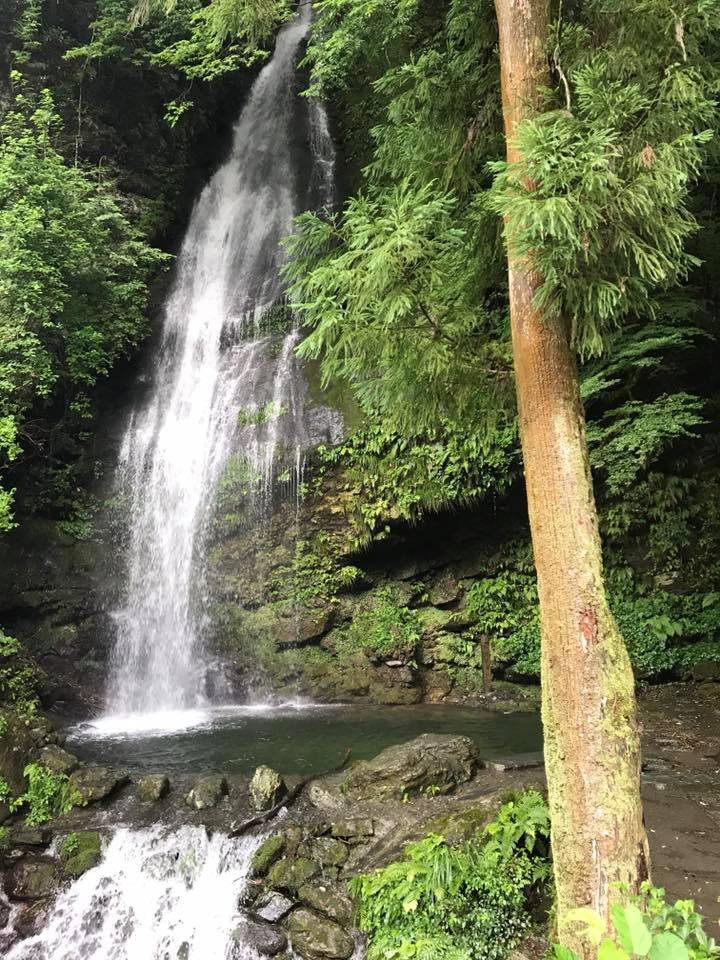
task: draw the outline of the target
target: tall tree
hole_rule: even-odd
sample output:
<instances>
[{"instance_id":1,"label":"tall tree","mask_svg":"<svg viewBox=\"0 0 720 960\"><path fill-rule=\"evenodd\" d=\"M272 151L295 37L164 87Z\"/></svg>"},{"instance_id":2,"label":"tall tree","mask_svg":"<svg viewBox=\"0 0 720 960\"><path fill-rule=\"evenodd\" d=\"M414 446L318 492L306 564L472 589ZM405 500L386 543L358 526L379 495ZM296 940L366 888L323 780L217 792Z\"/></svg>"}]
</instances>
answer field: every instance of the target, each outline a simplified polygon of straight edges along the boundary
<instances>
[{"instance_id":1,"label":"tall tree","mask_svg":"<svg viewBox=\"0 0 720 960\"><path fill-rule=\"evenodd\" d=\"M582 955L593 956L594 950L572 923L570 910L588 906L607 919L618 881L635 890L648 875L648 852L640 795L640 746L633 674L628 654L606 599L599 527L589 464L585 422L570 324L562 314L540 308L542 279L531 254L514 248L512 216L506 216L511 331L522 450L541 613L542 704L560 940ZM549 0L496 0L501 68L502 95L508 164L522 163L523 158L515 137L517 125L541 111L543 90L551 86L548 55Z\"/></svg>"}]
</instances>

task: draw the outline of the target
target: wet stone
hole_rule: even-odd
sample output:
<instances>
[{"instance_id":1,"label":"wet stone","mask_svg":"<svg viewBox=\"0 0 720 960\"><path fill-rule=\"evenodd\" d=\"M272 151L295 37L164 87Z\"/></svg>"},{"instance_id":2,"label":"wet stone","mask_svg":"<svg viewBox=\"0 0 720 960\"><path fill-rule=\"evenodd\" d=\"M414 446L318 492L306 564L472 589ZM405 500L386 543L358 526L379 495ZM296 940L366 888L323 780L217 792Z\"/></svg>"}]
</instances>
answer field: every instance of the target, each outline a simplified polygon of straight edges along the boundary
<instances>
[{"instance_id":1,"label":"wet stone","mask_svg":"<svg viewBox=\"0 0 720 960\"><path fill-rule=\"evenodd\" d=\"M35 900L47 898L54 894L58 885L58 878L55 866L49 862L24 859L14 864L5 876L4 886L6 894L12 899L19 900Z\"/></svg>"},{"instance_id":2,"label":"wet stone","mask_svg":"<svg viewBox=\"0 0 720 960\"><path fill-rule=\"evenodd\" d=\"M249 788L250 797L253 808L258 811L270 809L278 804L288 791L281 776L272 768L263 765L257 768L251 781Z\"/></svg>"},{"instance_id":3,"label":"wet stone","mask_svg":"<svg viewBox=\"0 0 720 960\"><path fill-rule=\"evenodd\" d=\"M432 787L438 793L449 793L456 785L464 783L471 779L478 766L477 748L469 737L441 734L424 734L409 742L388 747L371 760L359 763L349 771L342 783L341 788L348 798L374 800L396 798L420 793L424 788Z\"/></svg>"},{"instance_id":4,"label":"wet stone","mask_svg":"<svg viewBox=\"0 0 720 960\"><path fill-rule=\"evenodd\" d=\"M370 837L374 835L374 825L372 819L362 818L350 818L336 821L331 824L331 834L333 837L345 839L351 842L360 841L366 837Z\"/></svg>"},{"instance_id":5,"label":"wet stone","mask_svg":"<svg viewBox=\"0 0 720 960\"><path fill-rule=\"evenodd\" d=\"M82 805L102 800L108 797L118 788L128 782L129 778L124 775L119 775L114 771L101 767L84 767L75 771L70 777L70 787L79 795Z\"/></svg>"},{"instance_id":6,"label":"wet stone","mask_svg":"<svg viewBox=\"0 0 720 960\"><path fill-rule=\"evenodd\" d=\"M99 833L92 831L71 834L65 837L60 847L60 857L63 867L63 873L65 877L72 878L78 877L99 863L101 858L101 839Z\"/></svg>"},{"instance_id":7,"label":"wet stone","mask_svg":"<svg viewBox=\"0 0 720 960\"><path fill-rule=\"evenodd\" d=\"M265 875L274 862L279 858L285 848L286 842L285 837L281 834L273 834L264 840L257 849L251 861L251 872L256 876L261 876Z\"/></svg>"},{"instance_id":8,"label":"wet stone","mask_svg":"<svg viewBox=\"0 0 720 960\"><path fill-rule=\"evenodd\" d=\"M263 896L255 905L253 913L262 919L266 921L274 923L284 918L294 906L294 902L290 899L280 893L274 891Z\"/></svg>"},{"instance_id":9,"label":"wet stone","mask_svg":"<svg viewBox=\"0 0 720 960\"><path fill-rule=\"evenodd\" d=\"M74 772L79 766L79 761L77 757L60 747L54 744L43 747L39 756L40 763L54 774L59 775L68 775Z\"/></svg>"},{"instance_id":10,"label":"wet stone","mask_svg":"<svg viewBox=\"0 0 720 960\"><path fill-rule=\"evenodd\" d=\"M353 917L353 904L349 897L336 886L322 882L316 881L302 886L299 891L299 896L303 903L343 925L349 925Z\"/></svg>"},{"instance_id":11,"label":"wet stone","mask_svg":"<svg viewBox=\"0 0 720 960\"><path fill-rule=\"evenodd\" d=\"M320 864L323 868L330 867L341 867L347 861L349 854L348 846L342 840L332 837L320 837L314 839L307 844L308 848L308 856Z\"/></svg>"},{"instance_id":12,"label":"wet stone","mask_svg":"<svg viewBox=\"0 0 720 960\"><path fill-rule=\"evenodd\" d=\"M215 807L228 792L227 781L222 775L207 775L197 780L185 799L186 804L198 810L206 809Z\"/></svg>"},{"instance_id":13,"label":"wet stone","mask_svg":"<svg viewBox=\"0 0 720 960\"><path fill-rule=\"evenodd\" d=\"M233 943L230 949L230 956L243 960L247 955L247 948L252 949L262 956L275 956L285 950L288 944L288 939L283 930L269 923L254 918L248 915L240 915L236 928L231 936Z\"/></svg>"},{"instance_id":14,"label":"wet stone","mask_svg":"<svg viewBox=\"0 0 720 960\"><path fill-rule=\"evenodd\" d=\"M22 825L13 829L11 836L11 841L13 845L33 847L44 847L48 846L53 835L49 829L40 827L30 827Z\"/></svg>"},{"instance_id":15,"label":"wet stone","mask_svg":"<svg viewBox=\"0 0 720 960\"><path fill-rule=\"evenodd\" d=\"M319 874L320 869L318 864L306 858L301 857L296 859L284 858L274 864L268 875L268 884L273 888L283 891L294 892L306 882Z\"/></svg>"},{"instance_id":16,"label":"wet stone","mask_svg":"<svg viewBox=\"0 0 720 960\"><path fill-rule=\"evenodd\" d=\"M144 802L156 802L166 796L170 788L170 783L168 777L163 775L150 775L139 780L136 788L136 792L139 799Z\"/></svg>"},{"instance_id":17,"label":"wet stone","mask_svg":"<svg viewBox=\"0 0 720 960\"><path fill-rule=\"evenodd\" d=\"M348 960L354 949L353 939L345 929L334 921L310 909L301 908L290 914L287 925L293 948L304 960Z\"/></svg>"}]
</instances>

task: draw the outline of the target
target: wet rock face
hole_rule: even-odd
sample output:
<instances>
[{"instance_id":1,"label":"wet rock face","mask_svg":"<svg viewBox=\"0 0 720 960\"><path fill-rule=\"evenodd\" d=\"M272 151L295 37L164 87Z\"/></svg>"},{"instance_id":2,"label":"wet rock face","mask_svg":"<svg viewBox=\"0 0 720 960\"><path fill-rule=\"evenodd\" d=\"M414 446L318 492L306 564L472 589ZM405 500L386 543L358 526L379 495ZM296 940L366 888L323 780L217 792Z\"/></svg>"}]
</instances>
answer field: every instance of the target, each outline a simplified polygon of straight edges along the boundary
<instances>
[{"instance_id":1,"label":"wet rock face","mask_svg":"<svg viewBox=\"0 0 720 960\"><path fill-rule=\"evenodd\" d=\"M387 748L372 760L363 762L351 769L341 784L341 789L348 797L360 800L401 798L405 795L415 795L424 790L431 790L435 793L448 793L457 785L469 781L479 764L477 749L471 739L463 736L424 734L412 741Z\"/></svg>"},{"instance_id":2,"label":"wet rock face","mask_svg":"<svg viewBox=\"0 0 720 960\"><path fill-rule=\"evenodd\" d=\"M186 804L200 810L215 807L228 792L228 786L225 777L218 775L208 775L198 778L186 798Z\"/></svg>"},{"instance_id":3,"label":"wet rock face","mask_svg":"<svg viewBox=\"0 0 720 960\"><path fill-rule=\"evenodd\" d=\"M65 838L61 848L60 858L62 865L63 874L66 878L73 879L81 875L99 863L101 858L101 839L99 833L92 831L72 834Z\"/></svg>"},{"instance_id":4,"label":"wet rock face","mask_svg":"<svg viewBox=\"0 0 720 960\"><path fill-rule=\"evenodd\" d=\"M57 890L59 882L57 870L53 863L29 858L25 858L17 862L6 872L4 880L4 890L8 897L15 900L40 900L53 896Z\"/></svg>"},{"instance_id":5,"label":"wet rock face","mask_svg":"<svg viewBox=\"0 0 720 960\"><path fill-rule=\"evenodd\" d=\"M348 960L354 949L354 941L348 932L336 922L310 909L302 907L290 914L287 924L293 949L305 960Z\"/></svg>"},{"instance_id":6,"label":"wet rock face","mask_svg":"<svg viewBox=\"0 0 720 960\"><path fill-rule=\"evenodd\" d=\"M74 772L79 766L79 761L77 757L54 743L43 748L40 752L40 763L54 774L59 775L68 775Z\"/></svg>"},{"instance_id":7,"label":"wet rock face","mask_svg":"<svg viewBox=\"0 0 720 960\"><path fill-rule=\"evenodd\" d=\"M70 777L69 783L71 788L78 793L82 805L102 800L108 797L118 789L130 780L127 776L119 774L115 771L101 767L84 767L75 771Z\"/></svg>"},{"instance_id":8,"label":"wet rock face","mask_svg":"<svg viewBox=\"0 0 720 960\"><path fill-rule=\"evenodd\" d=\"M286 786L281 776L274 770L267 766L260 766L256 770L249 786L249 792L252 805L255 810L260 811L267 810L277 805L287 792Z\"/></svg>"},{"instance_id":9,"label":"wet rock face","mask_svg":"<svg viewBox=\"0 0 720 960\"><path fill-rule=\"evenodd\" d=\"M264 876L270 868L278 859L284 851L286 844L285 836L281 834L273 834L265 839L257 849L253 857L251 865L251 871L254 876Z\"/></svg>"},{"instance_id":10,"label":"wet rock face","mask_svg":"<svg viewBox=\"0 0 720 960\"><path fill-rule=\"evenodd\" d=\"M325 882L315 881L302 886L299 891L299 896L303 903L344 926L350 926L353 918L353 905L351 900L337 887Z\"/></svg>"},{"instance_id":11,"label":"wet rock face","mask_svg":"<svg viewBox=\"0 0 720 960\"><path fill-rule=\"evenodd\" d=\"M237 927L232 937L234 944L230 949L230 957L237 955L239 960L246 957L248 947L255 951L262 956L275 956L285 950L288 944L287 936L280 928L248 914L243 914L239 918ZM233 946L237 946L237 951L233 954Z\"/></svg>"},{"instance_id":12,"label":"wet rock face","mask_svg":"<svg viewBox=\"0 0 720 960\"><path fill-rule=\"evenodd\" d=\"M254 915L270 923L275 923L283 919L290 911L294 905L294 901L276 891L272 891L265 894L255 903L253 911Z\"/></svg>"},{"instance_id":13,"label":"wet rock face","mask_svg":"<svg viewBox=\"0 0 720 960\"><path fill-rule=\"evenodd\" d=\"M295 859L285 857L273 865L268 874L268 885L275 889L295 894L301 886L321 872L318 864L304 857L299 857Z\"/></svg>"},{"instance_id":14,"label":"wet rock face","mask_svg":"<svg viewBox=\"0 0 720 960\"><path fill-rule=\"evenodd\" d=\"M162 799L169 792L170 784L168 777L163 775L151 775L142 778L137 782L136 792L139 800L146 802L156 802Z\"/></svg>"}]
</instances>

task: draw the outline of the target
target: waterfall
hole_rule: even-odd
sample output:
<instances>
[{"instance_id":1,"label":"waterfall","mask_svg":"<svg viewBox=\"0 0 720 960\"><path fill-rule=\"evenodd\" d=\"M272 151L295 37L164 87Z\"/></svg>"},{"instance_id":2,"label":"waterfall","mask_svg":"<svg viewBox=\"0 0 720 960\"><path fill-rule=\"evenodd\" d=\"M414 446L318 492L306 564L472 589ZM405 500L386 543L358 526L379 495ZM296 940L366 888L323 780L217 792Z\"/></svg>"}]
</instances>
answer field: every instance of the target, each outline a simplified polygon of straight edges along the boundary
<instances>
[{"instance_id":1,"label":"waterfall","mask_svg":"<svg viewBox=\"0 0 720 960\"><path fill-rule=\"evenodd\" d=\"M118 829L108 843L100 863L72 883L56 898L40 933L16 944L6 955L7 960L137 960L255 960L257 954L233 935L238 925L238 899L245 887L252 857L263 837L251 837L233 841L218 833L209 838L204 827L185 826L170 832L159 827L142 830Z\"/></svg>"},{"instance_id":2,"label":"waterfall","mask_svg":"<svg viewBox=\"0 0 720 960\"><path fill-rule=\"evenodd\" d=\"M114 615L117 631L107 690L106 714L130 725L143 715L202 708L207 704L205 655L203 650L204 556L215 491L228 470L253 493L268 496L276 477L293 475L296 488L303 451L309 442L300 376L294 351L299 332L291 328L278 351L276 338L267 331L267 319L283 300L281 239L291 231L294 217L304 209L331 204L333 197L335 156L323 104L299 96L296 62L310 22L309 5L303 5L297 18L280 31L273 56L256 79L235 128L231 154L203 190L194 207L178 259L173 285L165 306L161 344L147 400L132 413L122 444L119 477L129 519L125 596Z\"/></svg>"}]
</instances>

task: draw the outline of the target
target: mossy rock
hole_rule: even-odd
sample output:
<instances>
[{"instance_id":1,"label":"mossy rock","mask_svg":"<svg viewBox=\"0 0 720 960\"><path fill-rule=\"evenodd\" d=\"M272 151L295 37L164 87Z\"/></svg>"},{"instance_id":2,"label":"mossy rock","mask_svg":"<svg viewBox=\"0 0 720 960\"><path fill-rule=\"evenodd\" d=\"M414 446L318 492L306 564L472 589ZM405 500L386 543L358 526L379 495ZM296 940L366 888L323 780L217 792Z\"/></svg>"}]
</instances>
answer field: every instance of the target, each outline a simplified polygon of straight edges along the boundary
<instances>
[{"instance_id":1,"label":"mossy rock","mask_svg":"<svg viewBox=\"0 0 720 960\"><path fill-rule=\"evenodd\" d=\"M254 876L264 876L276 860L281 856L286 844L285 837L281 834L273 834L264 840L257 849L251 861L251 871Z\"/></svg>"},{"instance_id":2,"label":"mossy rock","mask_svg":"<svg viewBox=\"0 0 720 960\"><path fill-rule=\"evenodd\" d=\"M58 885L58 876L55 864L46 861L30 859L22 859L14 864L5 875L4 888L7 895L13 900L35 900L48 898L56 893Z\"/></svg>"},{"instance_id":3,"label":"mossy rock","mask_svg":"<svg viewBox=\"0 0 720 960\"><path fill-rule=\"evenodd\" d=\"M102 855L100 834L96 832L89 831L71 834L65 837L60 847L60 858L64 876L68 878L78 877L99 863Z\"/></svg>"},{"instance_id":4,"label":"mossy rock","mask_svg":"<svg viewBox=\"0 0 720 960\"><path fill-rule=\"evenodd\" d=\"M290 914L287 925L295 951L305 960L348 960L354 950L354 942L352 936L339 924L311 909L301 908Z\"/></svg>"},{"instance_id":5,"label":"mossy rock","mask_svg":"<svg viewBox=\"0 0 720 960\"><path fill-rule=\"evenodd\" d=\"M274 864L267 875L267 882L269 887L283 891L294 893L304 884L315 877L320 873L320 866L315 862L307 858L301 857L294 859L285 857Z\"/></svg>"},{"instance_id":6,"label":"mossy rock","mask_svg":"<svg viewBox=\"0 0 720 960\"><path fill-rule=\"evenodd\" d=\"M472 839L483 831L485 826L493 816L493 810L487 806L469 808L437 817L427 825L427 832L443 836L449 844L457 843Z\"/></svg>"},{"instance_id":7,"label":"mossy rock","mask_svg":"<svg viewBox=\"0 0 720 960\"><path fill-rule=\"evenodd\" d=\"M302 886L298 893L300 899L303 903L340 924L346 926L351 924L354 910L352 900L335 885L319 881L315 881Z\"/></svg>"},{"instance_id":8,"label":"mossy rock","mask_svg":"<svg viewBox=\"0 0 720 960\"><path fill-rule=\"evenodd\" d=\"M170 785L169 778L164 775L150 775L140 779L137 784L136 791L139 800L143 802L157 802L167 795L170 789Z\"/></svg>"},{"instance_id":9,"label":"mossy rock","mask_svg":"<svg viewBox=\"0 0 720 960\"><path fill-rule=\"evenodd\" d=\"M331 837L318 837L306 843L309 858L320 864L323 868L334 867L342 867L348 859L349 855L348 847L342 840Z\"/></svg>"}]
</instances>

